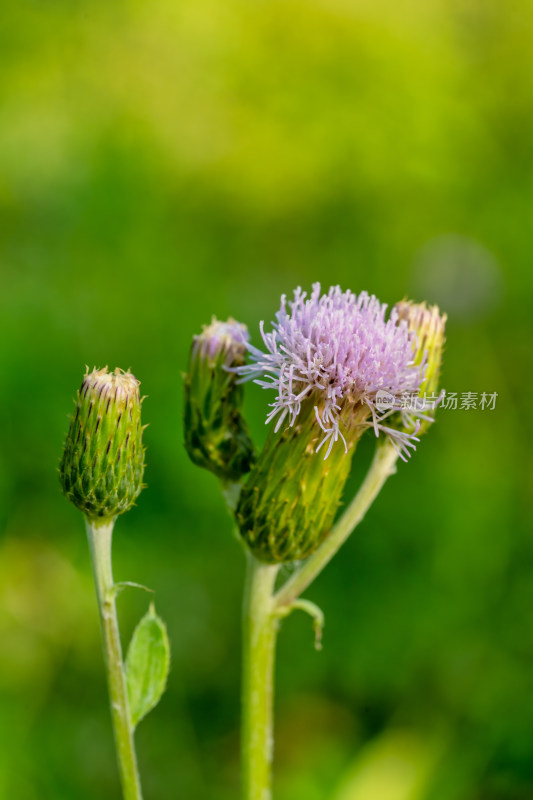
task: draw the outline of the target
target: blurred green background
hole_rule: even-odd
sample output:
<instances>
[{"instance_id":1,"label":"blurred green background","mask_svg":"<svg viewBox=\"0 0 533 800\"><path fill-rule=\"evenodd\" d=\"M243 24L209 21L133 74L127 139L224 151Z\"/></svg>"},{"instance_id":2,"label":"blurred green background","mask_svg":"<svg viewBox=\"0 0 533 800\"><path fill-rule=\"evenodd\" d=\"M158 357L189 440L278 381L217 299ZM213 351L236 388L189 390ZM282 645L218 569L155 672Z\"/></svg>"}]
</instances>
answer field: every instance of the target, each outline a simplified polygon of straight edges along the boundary
<instances>
[{"instance_id":1,"label":"blurred green background","mask_svg":"<svg viewBox=\"0 0 533 800\"><path fill-rule=\"evenodd\" d=\"M189 464L181 444L182 378L191 337L214 315L244 320L258 344L258 320L272 320L281 294L316 281L374 293L390 304L405 295L440 303L450 316L443 384L448 391L499 392L495 410L444 410L410 463L401 467L352 539L307 593L326 613L323 652L315 653L309 620L296 613L282 625L277 674L275 800L530 800L533 794L533 579L530 350L533 246L533 8L529 0L142 0L35 2L8 3L0 27L0 404L2 428L0 443L0 797L16 800L111 800L119 795L89 560L81 516L60 494L56 471L73 398L86 366L131 367L149 398L145 404L148 488L115 529L114 576L154 587L158 611L168 622L174 656L168 690L161 704L139 727L137 741L147 800L233 800L238 796L239 624L243 561L214 478ZM125 641L148 604L145 593L123 592L119 607ZM246 405L257 442L263 439L267 394L250 385ZM361 444L349 492L353 493L372 454L372 435Z\"/></svg>"}]
</instances>

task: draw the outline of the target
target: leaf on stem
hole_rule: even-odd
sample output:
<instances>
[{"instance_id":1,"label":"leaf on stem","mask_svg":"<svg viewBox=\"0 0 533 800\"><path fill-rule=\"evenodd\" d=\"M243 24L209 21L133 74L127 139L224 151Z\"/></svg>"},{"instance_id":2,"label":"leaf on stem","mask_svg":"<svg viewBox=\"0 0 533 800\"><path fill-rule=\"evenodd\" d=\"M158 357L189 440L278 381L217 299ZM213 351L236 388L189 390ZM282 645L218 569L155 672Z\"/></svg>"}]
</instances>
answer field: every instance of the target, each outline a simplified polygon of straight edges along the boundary
<instances>
[{"instance_id":1,"label":"leaf on stem","mask_svg":"<svg viewBox=\"0 0 533 800\"><path fill-rule=\"evenodd\" d=\"M125 666L131 724L134 729L143 717L157 705L165 689L170 665L170 650L168 637L165 624L155 612L155 608L152 602L146 615L141 619L134 632L128 649Z\"/></svg>"},{"instance_id":2,"label":"leaf on stem","mask_svg":"<svg viewBox=\"0 0 533 800\"><path fill-rule=\"evenodd\" d=\"M322 649L322 633L325 621L323 612L317 605L306 599L297 598L292 600L289 604L282 606L275 611L275 615L282 618L288 615L293 611L298 609L307 613L312 617L315 636L315 648L317 651Z\"/></svg>"}]
</instances>

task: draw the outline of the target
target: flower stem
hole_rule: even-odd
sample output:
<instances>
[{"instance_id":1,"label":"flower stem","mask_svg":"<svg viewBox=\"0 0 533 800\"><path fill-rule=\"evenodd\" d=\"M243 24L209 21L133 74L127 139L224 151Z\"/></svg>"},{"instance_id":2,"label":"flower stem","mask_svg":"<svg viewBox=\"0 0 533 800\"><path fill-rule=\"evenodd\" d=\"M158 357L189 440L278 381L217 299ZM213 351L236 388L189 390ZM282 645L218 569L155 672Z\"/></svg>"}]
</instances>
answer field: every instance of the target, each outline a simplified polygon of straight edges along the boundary
<instances>
[{"instance_id":1,"label":"flower stem","mask_svg":"<svg viewBox=\"0 0 533 800\"><path fill-rule=\"evenodd\" d=\"M271 800L271 770L273 747L273 689L275 646L279 618L273 613L273 590L279 566L263 564L247 553L247 571L243 611L243 672L242 695L242 736L243 800Z\"/></svg>"},{"instance_id":2,"label":"flower stem","mask_svg":"<svg viewBox=\"0 0 533 800\"><path fill-rule=\"evenodd\" d=\"M126 684L123 664L115 598L116 594L112 575L111 546L114 521L97 526L86 520L87 533L91 555L100 621L105 662L116 748L124 800L142 800L142 794L136 759L132 725L130 719Z\"/></svg>"},{"instance_id":3,"label":"flower stem","mask_svg":"<svg viewBox=\"0 0 533 800\"><path fill-rule=\"evenodd\" d=\"M397 453L390 443L386 442L378 446L368 473L359 491L322 545L299 568L278 592L274 594L274 586L279 566L264 564L248 553L247 572L243 612L242 756L243 771L243 800L271 800L271 770L273 747L273 682L276 638L280 619L303 602L296 600L333 557L362 519L387 480L396 470ZM312 607L311 611L320 629L322 623L322 614ZM310 611L306 604L304 610Z\"/></svg>"},{"instance_id":4,"label":"flower stem","mask_svg":"<svg viewBox=\"0 0 533 800\"><path fill-rule=\"evenodd\" d=\"M275 606L279 608L288 605L304 591L333 557L355 528L363 518L386 481L396 470L395 465L398 457L397 453L389 441L378 445L371 465L365 479L358 492L323 543L293 574L280 589L274 597Z\"/></svg>"}]
</instances>

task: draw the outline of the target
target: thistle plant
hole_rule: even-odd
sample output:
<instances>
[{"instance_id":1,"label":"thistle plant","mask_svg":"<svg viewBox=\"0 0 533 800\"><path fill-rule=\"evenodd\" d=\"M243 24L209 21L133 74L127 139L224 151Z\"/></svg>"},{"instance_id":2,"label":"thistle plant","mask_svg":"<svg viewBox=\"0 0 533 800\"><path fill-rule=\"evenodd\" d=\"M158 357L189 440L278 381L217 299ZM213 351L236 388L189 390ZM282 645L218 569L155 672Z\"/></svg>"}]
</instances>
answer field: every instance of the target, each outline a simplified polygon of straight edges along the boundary
<instances>
[{"instance_id":1,"label":"thistle plant","mask_svg":"<svg viewBox=\"0 0 533 800\"><path fill-rule=\"evenodd\" d=\"M142 440L141 403L138 380L131 373L117 369L110 373L106 368L86 373L77 397L76 410L70 423L59 471L61 486L66 497L84 514L95 583L116 748L124 800L141 800L142 795L134 742L134 731L137 724L158 702L165 688L169 665L169 646L165 625L155 612L153 603L134 631L124 665L116 607L116 597L119 591L127 586L139 586L129 582L115 583L112 574L111 548L113 528L117 516L129 510L142 490L145 450Z\"/></svg>"},{"instance_id":2,"label":"thistle plant","mask_svg":"<svg viewBox=\"0 0 533 800\"><path fill-rule=\"evenodd\" d=\"M387 306L365 292L357 295L334 286L324 295L317 283L309 296L299 288L290 302L283 296L270 332L260 325L264 350L250 344L245 328L232 321L211 324L201 335L202 347L195 336L186 384L185 438L192 461L213 471L221 479L223 491L229 479L233 481L231 509L246 552L247 568L243 612L242 746L243 800L270 800L273 744L273 680L276 639L281 619L297 608L313 616L318 648L324 615L316 605L301 596L353 531L396 468L397 459L409 460L421 436L433 421L438 401L416 403L413 412L393 403L383 409L381 397L422 399L421 394L436 393L444 340L445 317L437 309L402 301L387 314ZM222 420L223 430L217 429L217 441L224 441L226 451L237 450L241 432L246 429L242 414L242 381L253 380L263 388L276 392L265 422L275 423L259 456L240 460L240 473L215 470L212 459L199 458L195 453L209 449L210 419ZM377 438L375 454L360 489L335 522L335 518L360 436L370 429ZM193 375L210 370L209 386L231 386L234 393L215 390L208 398L205 388L197 393ZM293 575L277 586L281 564L294 563ZM220 330L229 336L222 349ZM249 363L244 363L244 348L249 354Z\"/></svg>"},{"instance_id":3,"label":"thistle plant","mask_svg":"<svg viewBox=\"0 0 533 800\"><path fill-rule=\"evenodd\" d=\"M241 375L253 378L265 389L275 389L277 395L266 421L278 420L252 474L241 492L236 518L242 535L252 552L259 560L274 563L305 559L318 547L330 527L341 497L357 442L366 428L372 425L378 433L382 426L375 405L378 390L396 395L417 390L422 380L422 366L413 363L413 335L395 311L385 320L386 307L363 292L358 296L335 287L322 297L317 283L309 300L299 288L289 309L284 296L271 333L262 332L266 353L250 347L252 363L235 369ZM385 427L388 437L404 458L409 454L413 436L405 431Z\"/></svg>"}]
</instances>

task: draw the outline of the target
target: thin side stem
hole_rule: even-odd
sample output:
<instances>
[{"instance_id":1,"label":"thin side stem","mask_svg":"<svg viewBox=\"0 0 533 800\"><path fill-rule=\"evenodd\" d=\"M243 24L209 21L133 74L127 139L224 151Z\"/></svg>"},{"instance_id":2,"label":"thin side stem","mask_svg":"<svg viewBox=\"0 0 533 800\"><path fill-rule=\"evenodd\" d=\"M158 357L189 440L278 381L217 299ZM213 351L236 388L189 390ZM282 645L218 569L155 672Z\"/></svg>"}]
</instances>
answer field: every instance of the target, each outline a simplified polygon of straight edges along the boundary
<instances>
[{"instance_id":1,"label":"thin side stem","mask_svg":"<svg viewBox=\"0 0 533 800\"><path fill-rule=\"evenodd\" d=\"M94 576L100 621L105 662L116 748L124 800L143 800L137 765L133 734L133 729L131 725L119 632L112 572L111 547L114 521L96 527L86 519L86 525Z\"/></svg>"},{"instance_id":2,"label":"thin side stem","mask_svg":"<svg viewBox=\"0 0 533 800\"><path fill-rule=\"evenodd\" d=\"M251 554L247 554L247 571L243 610L243 668L242 691L242 737L241 741L243 784L243 800L271 800L271 770L273 750L273 692L275 649L278 619L273 613L273 590L279 566L263 564L254 558Z\"/></svg>"},{"instance_id":3,"label":"thin side stem","mask_svg":"<svg viewBox=\"0 0 533 800\"><path fill-rule=\"evenodd\" d=\"M382 488L388 477L396 472L396 463L398 456L395 450L389 442L378 445L371 465L364 481L356 495L321 546L305 561L277 592L274 599L277 609L288 605L304 591L330 561L363 518Z\"/></svg>"}]
</instances>

